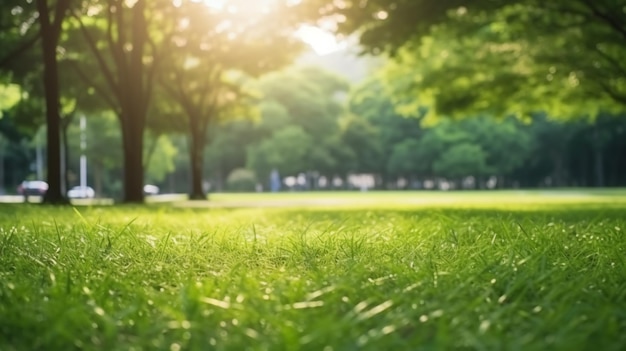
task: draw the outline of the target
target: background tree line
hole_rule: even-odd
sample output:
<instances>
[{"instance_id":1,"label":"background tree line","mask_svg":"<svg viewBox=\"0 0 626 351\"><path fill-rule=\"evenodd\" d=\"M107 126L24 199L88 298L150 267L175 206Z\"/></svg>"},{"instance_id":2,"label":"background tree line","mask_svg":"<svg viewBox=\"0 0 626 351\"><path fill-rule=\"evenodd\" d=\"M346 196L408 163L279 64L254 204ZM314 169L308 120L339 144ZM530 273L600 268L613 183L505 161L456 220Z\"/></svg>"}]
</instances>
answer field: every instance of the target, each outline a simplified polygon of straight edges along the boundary
<instances>
[{"instance_id":1,"label":"background tree line","mask_svg":"<svg viewBox=\"0 0 626 351\"><path fill-rule=\"evenodd\" d=\"M294 66L253 81L249 89L264 97L257 103L258 113L251 117L245 110L238 117L221 121L206 134L207 144L203 150L203 190L222 191L256 191L258 183L267 191L270 187L270 173L275 169L283 178L304 175L306 183L293 189L358 189L360 184L350 184L349 175L371 173L377 189L412 189L439 186L442 181L456 188L487 188L591 186L624 186L626 170L622 161L626 148L626 117L603 115L594 121L582 120L555 120L539 113L527 121L512 117L504 119L485 116L443 120L431 125L425 123L427 111L412 117L400 115L379 79L369 79L352 85L335 74L315 66ZM89 181L100 195L118 197L122 196L121 136L113 114L92 115L88 121L86 154L90 164ZM184 132L147 133L144 151L146 163L146 182L159 185L164 192L189 192L190 160ZM8 119L3 119L3 132L15 135L6 145L20 152L6 153L4 164L20 164L3 178L7 190L33 171L28 167L36 161L36 140L17 132ZM69 148L75 151L69 162L70 178L76 183L77 177L80 134L78 119L68 127Z\"/></svg>"}]
</instances>

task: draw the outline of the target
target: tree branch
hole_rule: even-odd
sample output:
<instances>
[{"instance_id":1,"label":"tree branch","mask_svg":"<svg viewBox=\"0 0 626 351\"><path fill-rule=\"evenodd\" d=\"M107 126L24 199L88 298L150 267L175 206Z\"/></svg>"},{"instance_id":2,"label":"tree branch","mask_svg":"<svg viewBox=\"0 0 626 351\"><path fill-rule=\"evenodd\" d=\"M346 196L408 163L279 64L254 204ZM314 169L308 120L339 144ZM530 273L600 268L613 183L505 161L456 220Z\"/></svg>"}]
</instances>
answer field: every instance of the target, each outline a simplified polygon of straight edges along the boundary
<instances>
[{"instance_id":1,"label":"tree branch","mask_svg":"<svg viewBox=\"0 0 626 351\"><path fill-rule=\"evenodd\" d=\"M74 14L73 16L78 22L82 33L86 40L89 47L94 55L103 74L112 91L116 94L119 101L122 101L122 98L118 83L115 79L110 69L102 56L100 52L97 48L95 41L82 21L78 15Z\"/></svg>"},{"instance_id":2,"label":"tree branch","mask_svg":"<svg viewBox=\"0 0 626 351\"><path fill-rule=\"evenodd\" d=\"M605 22L613 29L623 36L626 40L626 28L617 20L609 14L601 11L596 5L595 0L583 0L583 2L591 11L594 16L599 19Z\"/></svg>"},{"instance_id":3,"label":"tree branch","mask_svg":"<svg viewBox=\"0 0 626 351\"><path fill-rule=\"evenodd\" d=\"M16 48L10 52L0 59L0 68L5 66L14 60L18 58L24 53L33 47L38 41L41 37L40 31L37 31L37 33L23 42Z\"/></svg>"},{"instance_id":4,"label":"tree branch","mask_svg":"<svg viewBox=\"0 0 626 351\"><path fill-rule=\"evenodd\" d=\"M79 66L75 61L71 60L72 61L67 61L75 70L79 76L88 86L92 86L96 91L106 102L108 104L115 110L117 110L118 106L115 101L102 87L97 84L91 79L89 77Z\"/></svg>"},{"instance_id":5,"label":"tree branch","mask_svg":"<svg viewBox=\"0 0 626 351\"><path fill-rule=\"evenodd\" d=\"M622 93L616 91L605 82L601 80L598 80L598 83L602 89L603 90L615 101L621 104L626 106L626 94Z\"/></svg>"},{"instance_id":6,"label":"tree branch","mask_svg":"<svg viewBox=\"0 0 626 351\"><path fill-rule=\"evenodd\" d=\"M119 15L122 11L122 9L116 5L120 2L114 0L114 1L108 3L107 12L107 39L109 48L114 61L118 69L125 69L126 67L125 56L123 50L123 41L119 33L124 23L119 19L120 15L116 16L118 17L117 24L118 32L117 43L113 35L113 25L114 21L113 14L113 10L115 7L115 12ZM127 77L126 71L124 74L120 75L120 79ZM122 81L120 85L125 85Z\"/></svg>"},{"instance_id":7,"label":"tree branch","mask_svg":"<svg viewBox=\"0 0 626 351\"><path fill-rule=\"evenodd\" d=\"M58 43L61 31L62 25L64 21L70 6L70 0L57 0L54 16L54 21L51 26L53 31L54 39L54 45L56 46Z\"/></svg>"},{"instance_id":8,"label":"tree branch","mask_svg":"<svg viewBox=\"0 0 626 351\"><path fill-rule=\"evenodd\" d=\"M626 69L622 64L623 62L613 57L612 57L608 54L600 49L597 45L593 45L593 50L596 52L610 64L618 70L620 74L624 77L626 77Z\"/></svg>"}]
</instances>

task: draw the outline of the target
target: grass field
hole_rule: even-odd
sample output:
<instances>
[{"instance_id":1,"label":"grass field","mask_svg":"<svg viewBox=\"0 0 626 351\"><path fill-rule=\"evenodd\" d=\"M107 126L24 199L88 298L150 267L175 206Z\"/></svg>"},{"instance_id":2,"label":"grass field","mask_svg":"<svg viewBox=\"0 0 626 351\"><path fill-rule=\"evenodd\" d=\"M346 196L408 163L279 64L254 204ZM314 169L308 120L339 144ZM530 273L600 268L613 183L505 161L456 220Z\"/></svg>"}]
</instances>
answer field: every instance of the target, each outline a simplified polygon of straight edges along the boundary
<instances>
[{"instance_id":1,"label":"grass field","mask_svg":"<svg viewBox=\"0 0 626 351\"><path fill-rule=\"evenodd\" d=\"M597 192L581 190L565 192L423 193L244 194L212 196L210 204L185 202L144 206L115 206L62 208L15 204L0 205L0 350L504 350L625 350L626 338L626 191Z\"/></svg>"}]
</instances>

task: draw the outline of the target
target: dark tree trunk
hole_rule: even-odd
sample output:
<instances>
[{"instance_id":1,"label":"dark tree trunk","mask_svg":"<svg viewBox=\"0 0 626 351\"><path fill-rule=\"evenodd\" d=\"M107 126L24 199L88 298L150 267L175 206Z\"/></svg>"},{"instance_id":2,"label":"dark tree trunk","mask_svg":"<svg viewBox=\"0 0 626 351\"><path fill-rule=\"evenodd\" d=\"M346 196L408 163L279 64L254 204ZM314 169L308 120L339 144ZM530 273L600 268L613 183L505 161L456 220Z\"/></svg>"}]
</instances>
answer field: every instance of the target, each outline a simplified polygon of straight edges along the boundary
<instances>
[{"instance_id":1,"label":"dark tree trunk","mask_svg":"<svg viewBox=\"0 0 626 351\"><path fill-rule=\"evenodd\" d=\"M73 115L68 115L61 121L62 151L62 166L63 178L64 190L66 191L70 189L69 172L69 167L70 153L68 145L68 130L73 118Z\"/></svg>"},{"instance_id":2,"label":"dark tree trunk","mask_svg":"<svg viewBox=\"0 0 626 351\"><path fill-rule=\"evenodd\" d=\"M595 154L594 156L595 160L594 164L595 172L595 177L596 181L595 183L596 187L603 187L605 186L604 177L604 157L603 153L601 149L597 148L594 152Z\"/></svg>"},{"instance_id":3,"label":"dark tree trunk","mask_svg":"<svg viewBox=\"0 0 626 351\"><path fill-rule=\"evenodd\" d=\"M58 5L57 12L55 15L55 23L51 23L49 9L47 1L43 0L37 0L37 6L39 15L43 60L45 98L46 102L47 142L47 180L49 188L44 197L44 203L53 204L68 204L69 202L64 195L64 178L62 174L60 128L61 124L60 113L60 98L58 72L58 66L56 50L60 27L59 22L63 20L64 14L63 5Z\"/></svg>"},{"instance_id":4,"label":"dark tree trunk","mask_svg":"<svg viewBox=\"0 0 626 351\"><path fill-rule=\"evenodd\" d=\"M124 191L123 202L128 203L143 203L144 199L143 188L144 177L143 156L143 124L139 115L132 115L137 118L125 116L121 117L124 122L122 126L123 141L124 161L123 173L124 183ZM133 111L133 108L127 108L127 110Z\"/></svg>"},{"instance_id":5,"label":"dark tree trunk","mask_svg":"<svg viewBox=\"0 0 626 351\"><path fill-rule=\"evenodd\" d=\"M552 173L553 177L553 181L550 187L561 187L565 184L564 166L563 157L560 151L553 150L552 154L553 164L553 171Z\"/></svg>"},{"instance_id":6,"label":"dark tree trunk","mask_svg":"<svg viewBox=\"0 0 626 351\"><path fill-rule=\"evenodd\" d=\"M191 187L189 197L192 200L206 200L207 198L202 185L203 175L203 152L205 145L206 138L205 135L205 129L196 127L198 123L194 123L194 120L198 121L198 119L190 116L190 141L189 146L191 169Z\"/></svg>"},{"instance_id":7,"label":"dark tree trunk","mask_svg":"<svg viewBox=\"0 0 626 351\"><path fill-rule=\"evenodd\" d=\"M132 8L132 50L129 54L128 60L123 60L118 67L118 75L122 84L119 88L124 89L125 94L119 97L121 110L120 121L122 126L124 159L124 190L123 203L144 203L143 187L144 177L143 148L144 132L148 103L150 96L150 82L146 82L147 73L143 58L145 46L148 41L148 35L146 31L145 0L138 0Z\"/></svg>"},{"instance_id":8,"label":"dark tree trunk","mask_svg":"<svg viewBox=\"0 0 626 351\"><path fill-rule=\"evenodd\" d=\"M594 165L595 183L596 187L604 187L604 157L602 148L603 144L599 130L597 126L594 130L594 141L593 145L594 151Z\"/></svg>"},{"instance_id":9,"label":"dark tree trunk","mask_svg":"<svg viewBox=\"0 0 626 351\"><path fill-rule=\"evenodd\" d=\"M93 165L94 172L93 173L94 184L96 196L96 197L101 198L103 193L102 178L103 168L101 164L96 162Z\"/></svg>"}]
</instances>

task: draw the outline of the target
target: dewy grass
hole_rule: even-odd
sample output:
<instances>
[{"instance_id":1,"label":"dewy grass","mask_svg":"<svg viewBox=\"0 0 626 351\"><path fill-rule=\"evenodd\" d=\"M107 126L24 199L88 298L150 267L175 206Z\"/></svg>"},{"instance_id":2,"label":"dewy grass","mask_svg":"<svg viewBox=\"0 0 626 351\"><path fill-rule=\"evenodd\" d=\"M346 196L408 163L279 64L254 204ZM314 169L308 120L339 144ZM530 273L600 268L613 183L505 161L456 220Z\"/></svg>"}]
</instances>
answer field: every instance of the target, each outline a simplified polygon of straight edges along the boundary
<instances>
[{"instance_id":1,"label":"dewy grass","mask_svg":"<svg viewBox=\"0 0 626 351\"><path fill-rule=\"evenodd\" d=\"M406 207L287 209L179 209L168 207L53 208L34 206L0 206L0 350L439 350L454 349L481 350L623 350L626 345L626 226L625 205L600 206L597 202L590 208L577 204L494 209Z\"/></svg>"}]
</instances>

